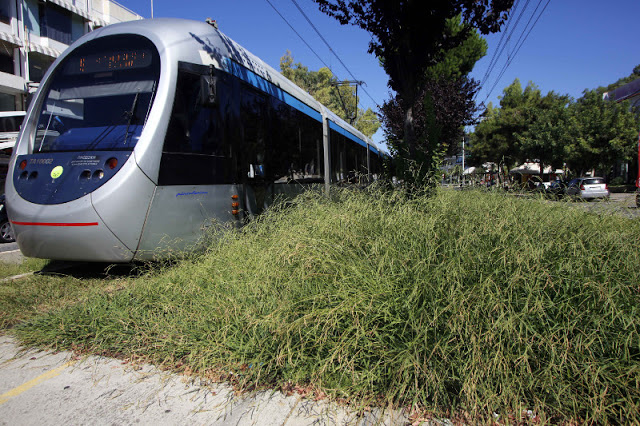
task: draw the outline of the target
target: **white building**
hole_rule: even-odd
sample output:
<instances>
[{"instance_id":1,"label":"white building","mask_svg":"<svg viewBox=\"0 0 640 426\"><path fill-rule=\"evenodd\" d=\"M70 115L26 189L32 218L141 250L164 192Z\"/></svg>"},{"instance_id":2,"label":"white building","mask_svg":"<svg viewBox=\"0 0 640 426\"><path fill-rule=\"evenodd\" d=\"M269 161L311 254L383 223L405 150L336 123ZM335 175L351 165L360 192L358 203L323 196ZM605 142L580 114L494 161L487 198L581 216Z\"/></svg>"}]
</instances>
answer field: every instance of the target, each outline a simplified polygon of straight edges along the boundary
<instances>
[{"instance_id":1,"label":"white building","mask_svg":"<svg viewBox=\"0 0 640 426\"><path fill-rule=\"evenodd\" d=\"M0 111L25 111L28 105L28 94L34 92L49 66L71 43L92 30L109 24L143 18L139 15L111 0L0 0Z\"/></svg>"}]
</instances>

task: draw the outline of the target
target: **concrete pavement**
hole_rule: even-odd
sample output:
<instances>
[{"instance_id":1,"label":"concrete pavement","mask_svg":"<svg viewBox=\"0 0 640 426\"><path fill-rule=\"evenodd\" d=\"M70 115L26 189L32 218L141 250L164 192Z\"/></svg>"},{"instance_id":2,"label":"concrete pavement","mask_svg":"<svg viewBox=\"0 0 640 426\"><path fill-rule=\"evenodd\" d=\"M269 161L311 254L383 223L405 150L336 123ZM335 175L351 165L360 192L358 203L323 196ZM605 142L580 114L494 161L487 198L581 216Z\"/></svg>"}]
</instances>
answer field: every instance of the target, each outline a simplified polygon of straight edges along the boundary
<instances>
[{"instance_id":1,"label":"concrete pavement","mask_svg":"<svg viewBox=\"0 0 640 426\"><path fill-rule=\"evenodd\" d=\"M219 425L333 425L352 424L363 425L376 424L387 425L408 424L408 418L402 412L382 413L375 410L360 417L344 408L328 402L307 400L297 395L288 396L272 391L238 395L227 384L206 384L200 380L160 371L151 365L130 365L114 359L94 356L78 359L69 352L56 353L21 349L10 336L0 336L0 425L86 425L153 424L171 425L196 424Z\"/></svg>"}]
</instances>

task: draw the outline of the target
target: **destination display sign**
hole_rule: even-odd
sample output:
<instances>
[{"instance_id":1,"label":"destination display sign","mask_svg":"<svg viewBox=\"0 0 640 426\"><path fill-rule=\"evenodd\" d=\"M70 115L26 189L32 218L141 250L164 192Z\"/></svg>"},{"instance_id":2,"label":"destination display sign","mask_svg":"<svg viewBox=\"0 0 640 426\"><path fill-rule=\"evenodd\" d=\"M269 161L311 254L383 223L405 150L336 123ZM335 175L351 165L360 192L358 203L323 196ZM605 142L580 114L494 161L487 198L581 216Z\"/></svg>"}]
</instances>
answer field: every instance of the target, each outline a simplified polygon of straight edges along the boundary
<instances>
[{"instance_id":1,"label":"destination display sign","mask_svg":"<svg viewBox=\"0 0 640 426\"><path fill-rule=\"evenodd\" d=\"M70 58L64 73L73 75L78 74L89 74L112 71L133 69L144 68L150 66L152 62L152 55L150 50L144 49L138 49L134 50L122 50L107 52L89 54Z\"/></svg>"}]
</instances>

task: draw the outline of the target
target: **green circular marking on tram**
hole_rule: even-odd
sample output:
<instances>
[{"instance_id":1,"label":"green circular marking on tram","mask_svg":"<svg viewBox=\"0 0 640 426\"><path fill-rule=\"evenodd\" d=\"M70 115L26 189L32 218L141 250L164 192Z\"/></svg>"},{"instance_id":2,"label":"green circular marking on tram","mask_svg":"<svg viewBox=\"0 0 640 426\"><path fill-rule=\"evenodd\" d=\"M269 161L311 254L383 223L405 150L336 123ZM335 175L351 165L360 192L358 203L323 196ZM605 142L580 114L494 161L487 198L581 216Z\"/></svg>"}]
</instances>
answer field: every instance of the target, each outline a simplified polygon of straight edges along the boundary
<instances>
[{"instance_id":1,"label":"green circular marking on tram","mask_svg":"<svg viewBox=\"0 0 640 426\"><path fill-rule=\"evenodd\" d=\"M61 166L55 166L51 172L51 177L54 179L56 179L62 175L63 171L63 167Z\"/></svg>"}]
</instances>

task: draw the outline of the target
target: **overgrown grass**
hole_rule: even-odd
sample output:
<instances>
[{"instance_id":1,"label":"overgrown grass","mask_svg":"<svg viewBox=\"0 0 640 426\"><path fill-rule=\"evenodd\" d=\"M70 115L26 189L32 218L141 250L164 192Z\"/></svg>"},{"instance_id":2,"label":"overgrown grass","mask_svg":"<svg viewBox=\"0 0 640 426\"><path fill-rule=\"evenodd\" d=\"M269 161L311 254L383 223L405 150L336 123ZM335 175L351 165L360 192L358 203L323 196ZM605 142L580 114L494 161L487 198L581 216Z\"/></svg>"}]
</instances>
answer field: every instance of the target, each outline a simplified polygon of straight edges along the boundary
<instances>
[{"instance_id":1,"label":"overgrown grass","mask_svg":"<svg viewBox=\"0 0 640 426\"><path fill-rule=\"evenodd\" d=\"M9 281L0 282L0 333L17 324L46 313L85 301L95 295L113 292L125 287L130 280L126 277L115 275L94 274L90 276L84 275L79 277L70 275L48 273L44 275L39 272L50 266L48 261L39 259L27 258L21 265L0 263L0 270L7 276L13 276L29 272L36 272L36 274ZM77 267L71 270L78 271Z\"/></svg>"},{"instance_id":2,"label":"overgrown grass","mask_svg":"<svg viewBox=\"0 0 640 426\"><path fill-rule=\"evenodd\" d=\"M135 357L209 376L222 376L244 386L302 384L351 402L392 404L443 416L467 414L472 422L492 420L495 412L504 422L519 421L523 410L532 410L540 421L636 423L640 420L640 221L612 215L603 216L559 204L513 198L499 193L445 191L432 198L405 199L399 193L335 191L330 200L309 192L285 211L273 211L242 230L219 236L204 255L138 281L119 292L99 295L18 326L16 333L26 343Z\"/></svg>"}]
</instances>

